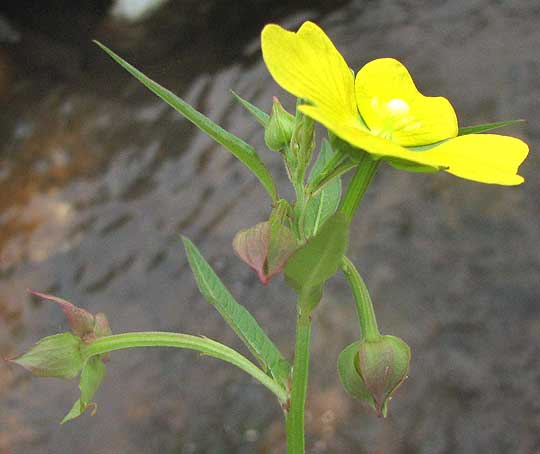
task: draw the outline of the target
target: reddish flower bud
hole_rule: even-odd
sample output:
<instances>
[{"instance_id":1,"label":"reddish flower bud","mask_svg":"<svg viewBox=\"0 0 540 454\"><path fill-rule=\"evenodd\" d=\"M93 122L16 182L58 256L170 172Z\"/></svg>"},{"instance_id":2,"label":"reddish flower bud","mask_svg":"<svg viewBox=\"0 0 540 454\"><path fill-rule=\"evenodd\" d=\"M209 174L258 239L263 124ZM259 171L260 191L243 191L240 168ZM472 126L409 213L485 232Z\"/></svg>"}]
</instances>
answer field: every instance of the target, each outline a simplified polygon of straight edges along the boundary
<instances>
[{"instance_id":1,"label":"reddish flower bud","mask_svg":"<svg viewBox=\"0 0 540 454\"><path fill-rule=\"evenodd\" d=\"M31 290L28 291L32 294L56 303L61 307L68 320L70 328L73 334L81 339L86 343L88 343L97 338L110 335L111 331L106 317L103 313L99 313L95 316L89 312L61 298L51 295Z\"/></svg>"},{"instance_id":2,"label":"reddish flower bud","mask_svg":"<svg viewBox=\"0 0 540 454\"><path fill-rule=\"evenodd\" d=\"M84 358L84 351L85 346L98 338L110 335L111 331L106 317L102 312L94 315L58 297L34 291L29 291L34 295L57 303L63 310L68 320L72 332L67 332L47 337L39 341L27 352L9 361L18 364L37 376L71 379L80 374L80 396L62 422L63 423L79 416L88 408L93 408L95 413L96 404L91 401L105 374L105 367L104 362L107 358L106 354Z\"/></svg>"},{"instance_id":3,"label":"reddish flower bud","mask_svg":"<svg viewBox=\"0 0 540 454\"><path fill-rule=\"evenodd\" d=\"M238 232L233 241L233 247L237 255L252 268L255 270L261 282L265 285L269 282L271 278L282 271L287 261L296 248L296 241L292 232L286 227L276 222L267 221L256 225L253 227Z\"/></svg>"}]
</instances>

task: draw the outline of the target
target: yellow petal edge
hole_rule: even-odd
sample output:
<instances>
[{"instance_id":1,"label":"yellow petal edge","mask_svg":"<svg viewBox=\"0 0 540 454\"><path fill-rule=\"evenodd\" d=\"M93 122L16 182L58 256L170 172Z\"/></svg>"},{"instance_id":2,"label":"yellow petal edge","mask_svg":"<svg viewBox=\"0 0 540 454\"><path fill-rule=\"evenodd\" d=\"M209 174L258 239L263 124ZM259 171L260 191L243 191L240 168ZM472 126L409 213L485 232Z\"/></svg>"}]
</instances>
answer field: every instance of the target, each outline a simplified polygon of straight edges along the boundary
<instances>
[{"instance_id":1,"label":"yellow petal edge","mask_svg":"<svg viewBox=\"0 0 540 454\"><path fill-rule=\"evenodd\" d=\"M297 97L307 99L319 107L346 112L351 115L355 115L357 111L354 96L354 77L346 62L322 29L310 21L304 23L296 33L288 31L277 25L271 24L264 27L261 36L261 45L264 60L269 71L279 85Z\"/></svg>"}]
</instances>

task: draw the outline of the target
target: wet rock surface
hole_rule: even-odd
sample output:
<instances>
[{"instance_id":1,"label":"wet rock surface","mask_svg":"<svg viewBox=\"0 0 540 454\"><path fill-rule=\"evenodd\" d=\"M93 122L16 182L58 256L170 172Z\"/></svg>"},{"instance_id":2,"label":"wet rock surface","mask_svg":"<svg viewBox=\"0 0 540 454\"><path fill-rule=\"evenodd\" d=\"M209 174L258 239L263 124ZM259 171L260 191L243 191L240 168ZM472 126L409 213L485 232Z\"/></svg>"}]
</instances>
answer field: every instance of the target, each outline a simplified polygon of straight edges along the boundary
<instances>
[{"instance_id":1,"label":"wet rock surface","mask_svg":"<svg viewBox=\"0 0 540 454\"><path fill-rule=\"evenodd\" d=\"M312 377L308 398L308 446L311 453L425 454L534 453L540 451L540 277L540 213L537 151L540 145L540 11L536 1L355 1L330 11L295 8L280 16L280 22L292 27L314 17L326 30L354 69L376 57L391 56L405 62L423 93L449 97L463 125L523 117L529 122L504 131L527 140L532 153L522 169L527 183L515 189L481 185L445 175L402 174L384 165L369 191L352 229L350 254L370 287L382 331L406 339L413 353L410 377L391 402L389 419L383 420L347 397L339 384L335 364L340 350L359 336L348 289L340 275L330 282L314 318ZM199 296L178 237L181 233L193 239L236 297L252 312L287 356L293 353L294 297L279 277L264 289L253 272L232 254L231 241L237 231L267 218L270 203L255 179L237 161L132 80L102 54L92 51L89 58L72 42L65 46L66 68L27 65L12 43L0 49L0 66L9 67L10 77L0 78L0 102L7 101L0 115L0 353L18 353L40 338L67 329L61 310L27 295L29 287L61 296L94 312L106 312L113 331L166 330L205 335L247 352L214 310ZM284 453L281 410L270 394L240 371L190 352L148 349L115 353L97 398L99 412L64 426L57 425L77 397L77 383L33 378L23 371L0 362L0 452L19 454L70 452L119 453ZM172 46L149 58L133 44L120 45L140 68L259 149L282 187L288 184L278 156L265 149L260 127L228 96L229 87L268 110L275 94L291 109L295 101L274 84L262 64L256 32L230 43L218 26L203 40ZM96 28L106 43L108 24L98 21ZM13 24L25 40L25 27Z\"/></svg>"}]
</instances>

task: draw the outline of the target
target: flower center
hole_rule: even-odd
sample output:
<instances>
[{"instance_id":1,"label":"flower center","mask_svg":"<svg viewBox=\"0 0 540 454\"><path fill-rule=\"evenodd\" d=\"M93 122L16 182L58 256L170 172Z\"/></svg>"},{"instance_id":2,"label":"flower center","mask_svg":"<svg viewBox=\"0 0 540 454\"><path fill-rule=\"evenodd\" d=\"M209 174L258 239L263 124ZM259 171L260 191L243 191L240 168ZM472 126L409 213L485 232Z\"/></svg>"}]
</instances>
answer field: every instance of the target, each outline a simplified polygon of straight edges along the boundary
<instances>
[{"instance_id":1,"label":"flower center","mask_svg":"<svg viewBox=\"0 0 540 454\"><path fill-rule=\"evenodd\" d=\"M395 99L392 99L386 103L388 111L393 115L402 115L407 114L409 110L409 106L406 102L401 99L393 98Z\"/></svg>"},{"instance_id":2,"label":"flower center","mask_svg":"<svg viewBox=\"0 0 540 454\"><path fill-rule=\"evenodd\" d=\"M402 99L397 98L393 98L389 100L382 100L376 97L374 97L371 102L372 109L375 114L374 123L375 123L371 129L373 134L392 141L392 133L401 130L410 121L409 110L410 112L410 107L408 103Z\"/></svg>"}]
</instances>

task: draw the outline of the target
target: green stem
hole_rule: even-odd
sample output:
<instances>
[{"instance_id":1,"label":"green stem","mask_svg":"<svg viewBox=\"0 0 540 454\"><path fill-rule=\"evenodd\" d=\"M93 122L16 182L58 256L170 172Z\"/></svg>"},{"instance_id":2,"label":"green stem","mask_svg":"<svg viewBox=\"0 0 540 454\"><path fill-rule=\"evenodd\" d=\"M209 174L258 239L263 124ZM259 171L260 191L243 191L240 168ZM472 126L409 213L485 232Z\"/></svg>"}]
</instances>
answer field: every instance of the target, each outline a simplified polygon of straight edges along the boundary
<instances>
[{"instance_id":1,"label":"green stem","mask_svg":"<svg viewBox=\"0 0 540 454\"><path fill-rule=\"evenodd\" d=\"M135 332L102 337L84 346L81 352L84 360L96 355L100 355L118 350L142 347L169 347L191 349L233 364L250 375L275 394L282 405L286 403L288 396L286 390L245 357L229 347L210 339L191 335L165 332Z\"/></svg>"},{"instance_id":2,"label":"green stem","mask_svg":"<svg viewBox=\"0 0 540 454\"><path fill-rule=\"evenodd\" d=\"M347 279L352 291L355 300L357 313L359 319L363 340L368 342L378 340L381 335L378 328L375 314L373 304L366 285L352 262L348 258L344 256L341 263L341 268Z\"/></svg>"},{"instance_id":3,"label":"green stem","mask_svg":"<svg viewBox=\"0 0 540 454\"><path fill-rule=\"evenodd\" d=\"M311 321L310 317L307 313L302 311L299 304L297 323L296 342L294 362L292 373L292 385L290 405L289 411L286 420L287 444L287 454L305 454L304 413L308 381L309 357L311 330Z\"/></svg>"},{"instance_id":4,"label":"green stem","mask_svg":"<svg viewBox=\"0 0 540 454\"><path fill-rule=\"evenodd\" d=\"M296 213L298 221L298 238L301 242L305 242L305 234L304 229L306 209L308 200L309 200L307 196L304 192L304 187L302 186L301 190L298 192L296 206Z\"/></svg>"},{"instance_id":5,"label":"green stem","mask_svg":"<svg viewBox=\"0 0 540 454\"><path fill-rule=\"evenodd\" d=\"M350 182L345 195L342 201L339 211L345 215L349 221L351 221L369 185L373 178L380 163L380 160L373 160L368 153L364 152L358 165L357 169Z\"/></svg>"}]
</instances>

